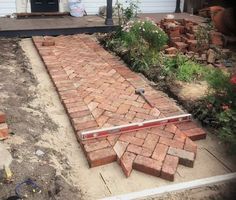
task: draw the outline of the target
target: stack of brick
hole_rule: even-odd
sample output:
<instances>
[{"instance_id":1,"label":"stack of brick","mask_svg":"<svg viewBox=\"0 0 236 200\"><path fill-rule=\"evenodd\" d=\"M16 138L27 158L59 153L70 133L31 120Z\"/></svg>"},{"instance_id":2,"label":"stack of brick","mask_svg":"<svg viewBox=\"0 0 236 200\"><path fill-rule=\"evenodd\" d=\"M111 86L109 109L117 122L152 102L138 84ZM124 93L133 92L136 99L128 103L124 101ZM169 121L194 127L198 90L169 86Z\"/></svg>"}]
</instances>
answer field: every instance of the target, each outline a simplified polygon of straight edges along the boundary
<instances>
[{"instance_id":1,"label":"stack of brick","mask_svg":"<svg viewBox=\"0 0 236 200\"><path fill-rule=\"evenodd\" d=\"M2 140L7 139L9 135L9 131L8 126L6 122L6 115L2 112L0 110L0 140Z\"/></svg>"},{"instance_id":2,"label":"stack of brick","mask_svg":"<svg viewBox=\"0 0 236 200\"><path fill-rule=\"evenodd\" d=\"M169 56L175 56L178 51L179 51L191 57L194 57L199 61L216 65L217 64L216 60L216 55L212 55L212 46L219 48L221 48L223 53L225 49L223 49L222 50L223 44L223 35L219 32L212 30L209 35L209 46L208 44L199 46L195 35L196 35L198 24L189 20L185 19L181 20L170 19L164 18L158 25L168 34L169 38L169 42L168 47L165 48L165 53Z\"/></svg>"}]
</instances>

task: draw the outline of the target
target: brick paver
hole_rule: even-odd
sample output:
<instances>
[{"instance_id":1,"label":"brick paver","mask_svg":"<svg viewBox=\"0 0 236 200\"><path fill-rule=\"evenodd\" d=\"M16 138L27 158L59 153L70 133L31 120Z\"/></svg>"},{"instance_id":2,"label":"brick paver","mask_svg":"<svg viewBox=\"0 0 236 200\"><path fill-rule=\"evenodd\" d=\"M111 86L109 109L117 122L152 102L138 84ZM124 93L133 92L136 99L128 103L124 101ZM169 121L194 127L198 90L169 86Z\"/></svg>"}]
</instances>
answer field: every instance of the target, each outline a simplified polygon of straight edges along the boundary
<instances>
[{"instance_id":1,"label":"brick paver","mask_svg":"<svg viewBox=\"0 0 236 200\"><path fill-rule=\"evenodd\" d=\"M184 113L169 97L162 92L155 90L137 74L133 72L117 57L112 55L102 48L93 36L85 35L75 35L71 36L45 37L33 37L34 42L54 84L69 116L77 135L82 131L125 124L163 117L171 116ZM206 137L206 132L193 122L180 123L181 124L150 128L125 134L113 135L103 138L95 139L87 141L79 141L85 153L90 166L93 167L113 162L117 160L127 177L131 174L132 169L173 181L178 164L182 164L192 168L193 166L197 151L197 146L192 140L202 139ZM143 98L134 93L136 89L141 87L145 89L145 94L156 108L151 108L143 99Z\"/></svg>"}]
</instances>

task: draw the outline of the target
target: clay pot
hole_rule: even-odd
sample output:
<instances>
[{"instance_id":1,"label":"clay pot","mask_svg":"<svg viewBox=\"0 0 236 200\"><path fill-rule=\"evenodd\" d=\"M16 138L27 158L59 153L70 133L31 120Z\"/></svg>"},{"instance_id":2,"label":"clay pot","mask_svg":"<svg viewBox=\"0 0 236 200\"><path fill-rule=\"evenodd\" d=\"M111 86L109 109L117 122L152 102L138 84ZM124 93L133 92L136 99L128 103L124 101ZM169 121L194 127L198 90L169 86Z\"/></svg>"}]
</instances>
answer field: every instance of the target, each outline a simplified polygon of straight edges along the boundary
<instances>
[{"instance_id":1,"label":"clay pot","mask_svg":"<svg viewBox=\"0 0 236 200\"><path fill-rule=\"evenodd\" d=\"M218 12L213 16L212 17L213 22L217 30L226 35L232 35L236 34L236 23L233 14L233 9L229 8Z\"/></svg>"}]
</instances>

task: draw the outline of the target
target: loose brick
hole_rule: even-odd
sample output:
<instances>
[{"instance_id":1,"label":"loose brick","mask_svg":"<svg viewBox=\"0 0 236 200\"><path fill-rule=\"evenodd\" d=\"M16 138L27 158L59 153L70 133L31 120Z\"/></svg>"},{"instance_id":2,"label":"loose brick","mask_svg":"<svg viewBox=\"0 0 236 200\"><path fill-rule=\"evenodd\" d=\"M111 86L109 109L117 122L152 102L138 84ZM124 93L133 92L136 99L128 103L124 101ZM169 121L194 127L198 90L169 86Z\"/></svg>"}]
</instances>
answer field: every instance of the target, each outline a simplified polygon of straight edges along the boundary
<instances>
[{"instance_id":1,"label":"loose brick","mask_svg":"<svg viewBox=\"0 0 236 200\"><path fill-rule=\"evenodd\" d=\"M140 146L143 144L144 140L139 138L133 137L135 136L130 136L129 133L125 133L127 134L122 134L119 139L119 140L134 144Z\"/></svg>"},{"instance_id":2,"label":"loose brick","mask_svg":"<svg viewBox=\"0 0 236 200\"><path fill-rule=\"evenodd\" d=\"M174 181L174 176L176 172L179 160L179 158L175 156L167 155L164 161L161 172L161 178L171 181Z\"/></svg>"},{"instance_id":3,"label":"loose brick","mask_svg":"<svg viewBox=\"0 0 236 200\"><path fill-rule=\"evenodd\" d=\"M194 157L196 157L197 151L197 146L191 139L187 138L186 139L184 147L184 150L189 151L194 153Z\"/></svg>"},{"instance_id":4,"label":"loose brick","mask_svg":"<svg viewBox=\"0 0 236 200\"><path fill-rule=\"evenodd\" d=\"M116 153L118 157L118 159L120 159L126 150L127 147L129 143L127 142L120 141L118 140L114 146L113 148Z\"/></svg>"},{"instance_id":5,"label":"loose brick","mask_svg":"<svg viewBox=\"0 0 236 200\"><path fill-rule=\"evenodd\" d=\"M4 113L0 111L0 123L5 123L6 121L6 117L5 113Z\"/></svg>"},{"instance_id":6,"label":"loose brick","mask_svg":"<svg viewBox=\"0 0 236 200\"><path fill-rule=\"evenodd\" d=\"M192 128L194 129L184 130L183 129L183 133L192 140L194 141L196 140L205 139L206 137L206 132L201 128Z\"/></svg>"},{"instance_id":7,"label":"loose brick","mask_svg":"<svg viewBox=\"0 0 236 200\"><path fill-rule=\"evenodd\" d=\"M127 176L125 177L129 177L131 173L132 169L133 162L136 156L135 154L129 152L125 152L121 158L120 160L120 164L124 173Z\"/></svg>"},{"instance_id":8,"label":"loose brick","mask_svg":"<svg viewBox=\"0 0 236 200\"><path fill-rule=\"evenodd\" d=\"M116 161L117 157L117 156L114 150L110 147L107 148L98 150L91 152L87 154L88 160L90 167L94 167L107 164Z\"/></svg>"},{"instance_id":9,"label":"loose brick","mask_svg":"<svg viewBox=\"0 0 236 200\"><path fill-rule=\"evenodd\" d=\"M165 144L165 145L177 148L183 149L184 143L176 140L168 139L169 138L160 137L159 143Z\"/></svg>"},{"instance_id":10,"label":"loose brick","mask_svg":"<svg viewBox=\"0 0 236 200\"><path fill-rule=\"evenodd\" d=\"M171 155L179 157L179 163L186 166L191 167L193 167L194 163L194 153L192 152L187 151L182 149L178 149L176 148L170 147L168 151L168 154Z\"/></svg>"},{"instance_id":11,"label":"loose brick","mask_svg":"<svg viewBox=\"0 0 236 200\"><path fill-rule=\"evenodd\" d=\"M160 176L160 174L162 163L156 160L142 156L138 155L135 159L133 163L133 168L139 171L155 176Z\"/></svg>"},{"instance_id":12,"label":"loose brick","mask_svg":"<svg viewBox=\"0 0 236 200\"><path fill-rule=\"evenodd\" d=\"M102 140L104 141L100 141L93 143L85 144L84 147L85 151L88 152L89 152L105 148L110 146L109 142L106 140Z\"/></svg>"},{"instance_id":13,"label":"loose brick","mask_svg":"<svg viewBox=\"0 0 236 200\"><path fill-rule=\"evenodd\" d=\"M154 134L148 134L145 140L143 145L142 146L151 150L152 151L153 151L159 139L159 136Z\"/></svg>"},{"instance_id":14,"label":"loose brick","mask_svg":"<svg viewBox=\"0 0 236 200\"><path fill-rule=\"evenodd\" d=\"M129 144L127 148L127 151L135 154L140 154L142 150L142 147L136 145L130 144Z\"/></svg>"},{"instance_id":15,"label":"loose brick","mask_svg":"<svg viewBox=\"0 0 236 200\"><path fill-rule=\"evenodd\" d=\"M168 150L168 146L167 146L163 144L157 144L155 149L152 155L152 158L161 162L163 162L167 153Z\"/></svg>"},{"instance_id":16,"label":"loose brick","mask_svg":"<svg viewBox=\"0 0 236 200\"><path fill-rule=\"evenodd\" d=\"M179 128L177 129L183 130L187 130L195 128L199 127L198 126L195 122L181 122L183 123L179 123L175 125Z\"/></svg>"}]
</instances>

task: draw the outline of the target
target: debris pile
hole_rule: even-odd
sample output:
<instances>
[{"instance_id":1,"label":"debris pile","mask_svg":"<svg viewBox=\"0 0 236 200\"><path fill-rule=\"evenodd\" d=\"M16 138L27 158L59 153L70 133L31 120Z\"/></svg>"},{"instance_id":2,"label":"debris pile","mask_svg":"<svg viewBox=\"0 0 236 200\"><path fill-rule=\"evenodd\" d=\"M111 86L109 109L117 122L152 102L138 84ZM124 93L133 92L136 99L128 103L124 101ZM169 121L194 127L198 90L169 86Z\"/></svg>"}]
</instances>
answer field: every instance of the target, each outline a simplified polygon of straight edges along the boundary
<instances>
[{"instance_id":1,"label":"debris pile","mask_svg":"<svg viewBox=\"0 0 236 200\"><path fill-rule=\"evenodd\" d=\"M7 139L9 135L9 131L8 126L6 122L6 117L5 113L4 113L0 111L0 140L2 140Z\"/></svg>"},{"instance_id":2,"label":"debris pile","mask_svg":"<svg viewBox=\"0 0 236 200\"><path fill-rule=\"evenodd\" d=\"M190 58L193 58L198 61L205 64L211 64L216 67L229 67L233 65L230 59L232 52L228 49L223 48L224 44L224 38L223 34L213 29L207 31L203 28L207 25L199 24L187 19L177 20L170 18L163 18L158 25L168 34L169 38L169 45L165 49L165 53L169 56L175 56L179 52L183 53Z\"/></svg>"}]
</instances>

